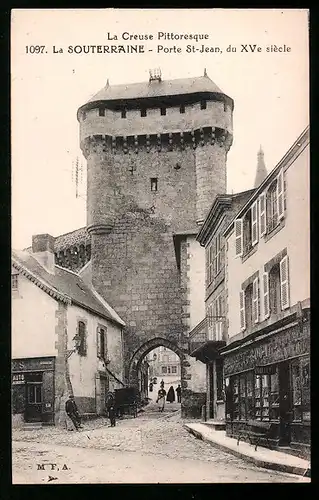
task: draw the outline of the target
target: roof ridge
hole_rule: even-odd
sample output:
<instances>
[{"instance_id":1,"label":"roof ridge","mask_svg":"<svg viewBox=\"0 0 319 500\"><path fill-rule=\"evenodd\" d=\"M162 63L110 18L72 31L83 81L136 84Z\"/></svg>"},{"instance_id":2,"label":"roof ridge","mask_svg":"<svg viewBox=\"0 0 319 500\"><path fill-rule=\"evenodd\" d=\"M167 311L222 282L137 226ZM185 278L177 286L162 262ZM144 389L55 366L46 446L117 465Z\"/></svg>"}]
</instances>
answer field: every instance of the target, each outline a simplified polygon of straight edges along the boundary
<instances>
[{"instance_id":1,"label":"roof ridge","mask_svg":"<svg viewBox=\"0 0 319 500\"><path fill-rule=\"evenodd\" d=\"M70 231L59 235L53 238L55 238L55 239L59 238L63 236L67 236L69 234L73 233L77 231L84 230L82 229L86 230L86 226L83 226L83 227L76 229Z\"/></svg>"}]
</instances>

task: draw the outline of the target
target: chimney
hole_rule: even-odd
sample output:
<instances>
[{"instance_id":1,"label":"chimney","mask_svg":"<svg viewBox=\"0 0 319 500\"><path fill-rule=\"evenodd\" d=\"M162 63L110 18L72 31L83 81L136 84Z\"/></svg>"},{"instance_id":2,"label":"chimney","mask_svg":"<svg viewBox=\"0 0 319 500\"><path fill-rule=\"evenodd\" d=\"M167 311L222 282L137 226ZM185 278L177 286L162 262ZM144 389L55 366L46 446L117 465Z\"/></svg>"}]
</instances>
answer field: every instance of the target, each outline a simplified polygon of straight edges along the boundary
<instances>
[{"instance_id":1,"label":"chimney","mask_svg":"<svg viewBox=\"0 0 319 500\"><path fill-rule=\"evenodd\" d=\"M55 238L48 234L41 234L32 236L32 254L35 259L43 266L48 273L53 274L55 273L55 263L54 244Z\"/></svg>"}]
</instances>

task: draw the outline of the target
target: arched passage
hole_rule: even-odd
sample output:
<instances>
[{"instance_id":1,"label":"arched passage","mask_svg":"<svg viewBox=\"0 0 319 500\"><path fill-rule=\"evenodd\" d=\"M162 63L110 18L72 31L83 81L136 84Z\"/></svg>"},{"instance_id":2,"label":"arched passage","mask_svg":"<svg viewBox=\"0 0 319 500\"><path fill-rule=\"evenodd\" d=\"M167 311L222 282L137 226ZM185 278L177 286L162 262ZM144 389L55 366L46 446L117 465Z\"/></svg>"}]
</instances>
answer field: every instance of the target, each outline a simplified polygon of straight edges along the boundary
<instances>
[{"instance_id":1,"label":"arched passage","mask_svg":"<svg viewBox=\"0 0 319 500\"><path fill-rule=\"evenodd\" d=\"M178 355L180 362L181 380L183 389L183 381L185 377L185 367L187 364L186 357L184 351L176 344L166 339L161 337L157 337L150 340L146 342L136 350L132 357L130 361L129 370L129 385L138 387L139 372L141 364L149 352L161 346L165 347L169 350L173 352Z\"/></svg>"}]
</instances>

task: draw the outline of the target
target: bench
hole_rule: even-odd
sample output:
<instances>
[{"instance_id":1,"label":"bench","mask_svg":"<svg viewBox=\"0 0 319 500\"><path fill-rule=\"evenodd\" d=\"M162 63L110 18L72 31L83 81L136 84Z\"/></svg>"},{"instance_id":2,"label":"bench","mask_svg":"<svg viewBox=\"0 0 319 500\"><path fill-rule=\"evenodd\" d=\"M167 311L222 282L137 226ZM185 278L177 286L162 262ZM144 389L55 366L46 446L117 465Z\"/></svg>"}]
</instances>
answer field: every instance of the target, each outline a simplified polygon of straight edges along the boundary
<instances>
[{"instance_id":1,"label":"bench","mask_svg":"<svg viewBox=\"0 0 319 500\"><path fill-rule=\"evenodd\" d=\"M251 445L255 443L255 451L257 451L257 447L260 441L266 441L269 449L271 449L271 446L269 442L271 431L273 424L270 422L265 422L253 420L249 420L251 421L246 422L244 428L240 430L237 441L238 446L240 439L247 437Z\"/></svg>"}]
</instances>

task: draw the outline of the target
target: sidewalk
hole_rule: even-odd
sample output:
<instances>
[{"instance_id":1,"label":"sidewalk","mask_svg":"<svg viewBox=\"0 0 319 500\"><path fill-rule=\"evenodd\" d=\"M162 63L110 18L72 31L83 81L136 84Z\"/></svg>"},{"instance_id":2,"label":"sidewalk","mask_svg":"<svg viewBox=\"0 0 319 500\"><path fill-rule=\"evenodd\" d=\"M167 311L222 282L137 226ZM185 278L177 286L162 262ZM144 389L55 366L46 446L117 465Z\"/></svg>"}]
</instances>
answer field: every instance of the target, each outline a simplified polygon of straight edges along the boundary
<instances>
[{"instance_id":1,"label":"sidewalk","mask_svg":"<svg viewBox=\"0 0 319 500\"><path fill-rule=\"evenodd\" d=\"M255 451L255 447L245 442L241 441L237 447L237 440L226 436L226 431L216 431L201 423L185 423L184 427L196 437L213 445L225 451L255 464L260 467L303 476L307 470L310 470L310 462L292 455L258 446L257 451Z\"/></svg>"}]
</instances>

